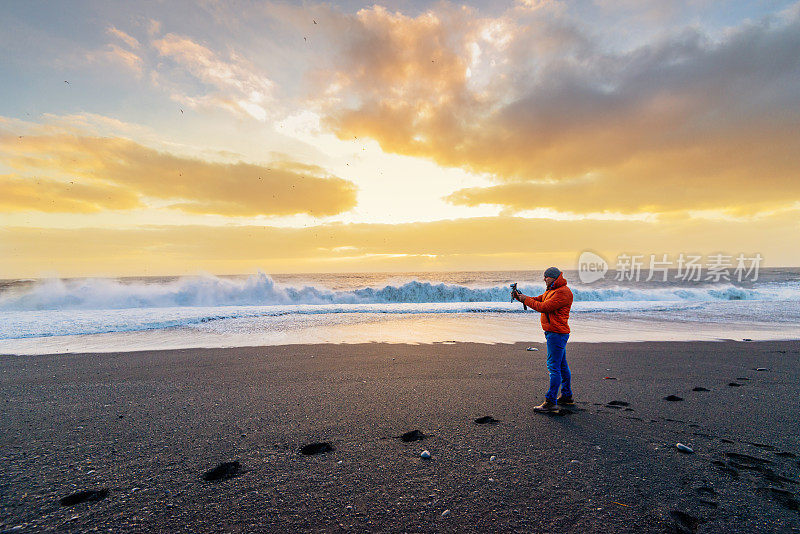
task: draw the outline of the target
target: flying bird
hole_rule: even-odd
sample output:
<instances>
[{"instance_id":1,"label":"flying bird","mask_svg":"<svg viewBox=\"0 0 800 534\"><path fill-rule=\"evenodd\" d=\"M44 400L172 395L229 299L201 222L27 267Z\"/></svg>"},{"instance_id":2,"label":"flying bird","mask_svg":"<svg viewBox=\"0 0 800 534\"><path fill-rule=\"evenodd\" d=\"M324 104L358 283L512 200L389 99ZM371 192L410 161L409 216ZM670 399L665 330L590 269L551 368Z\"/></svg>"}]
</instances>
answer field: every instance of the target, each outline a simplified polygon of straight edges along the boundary
<instances>
[{"instance_id":1,"label":"flying bird","mask_svg":"<svg viewBox=\"0 0 800 534\"><path fill-rule=\"evenodd\" d=\"M316 20L313 20L312 18L313 24L317 25L315 24L317 24Z\"/></svg>"},{"instance_id":2,"label":"flying bird","mask_svg":"<svg viewBox=\"0 0 800 534\"><path fill-rule=\"evenodd\" d=\"M64 83L70 85L71 85L70 82L69 82L66 80L64 80Z\"/></svg>"}]
</instances>

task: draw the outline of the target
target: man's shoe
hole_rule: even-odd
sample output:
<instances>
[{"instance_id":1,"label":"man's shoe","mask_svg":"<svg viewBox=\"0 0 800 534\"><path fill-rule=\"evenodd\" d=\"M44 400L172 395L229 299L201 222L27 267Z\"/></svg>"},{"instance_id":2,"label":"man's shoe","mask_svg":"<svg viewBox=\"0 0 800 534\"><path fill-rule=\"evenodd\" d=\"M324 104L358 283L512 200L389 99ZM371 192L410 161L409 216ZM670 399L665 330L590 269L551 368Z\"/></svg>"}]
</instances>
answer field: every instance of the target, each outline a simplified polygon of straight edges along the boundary
<instances>
[{"instance_id":1,"label":"man's shoe","mask_svg":"<svg viewBox=\"0 0 800 534\"><path fill-rule=\"evenodd\" d=\"M575 404L575 403L572 396L568 396L562 395L557 400L557 404L563 406L571 406Z\"/></svg>"},{"instance_id":2,"label":"man's shoe","mask_svg":"<svg viewBox=\"0 0 800 534\"><path fill-rule=\"evenodd\" d=\"M534 412L541 413L557 413L559 410L557 404L550 401L546 399L541 405L534 407Z\"/></svg>"}]
</instances>

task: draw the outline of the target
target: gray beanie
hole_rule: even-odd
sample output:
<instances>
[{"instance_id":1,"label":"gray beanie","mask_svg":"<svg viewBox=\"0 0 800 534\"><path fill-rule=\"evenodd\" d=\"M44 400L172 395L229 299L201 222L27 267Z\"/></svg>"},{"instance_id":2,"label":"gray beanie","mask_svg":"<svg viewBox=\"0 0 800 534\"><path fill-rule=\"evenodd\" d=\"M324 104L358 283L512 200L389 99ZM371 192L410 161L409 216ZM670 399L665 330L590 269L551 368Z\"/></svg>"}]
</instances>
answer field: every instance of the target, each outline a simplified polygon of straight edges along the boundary
<instances>
[{"instance_id":1,"label":"gray beanie","mask_svg":"<svg viewBox=\"0 0 800 534\"><path fill-rule=\"evenodd\" d=\"M561 273L561 272L558 268L554 267L549 267L549 268L545 270L544 275L546 277L554 278L558 278Z\"/></svg>"}]
</instances>

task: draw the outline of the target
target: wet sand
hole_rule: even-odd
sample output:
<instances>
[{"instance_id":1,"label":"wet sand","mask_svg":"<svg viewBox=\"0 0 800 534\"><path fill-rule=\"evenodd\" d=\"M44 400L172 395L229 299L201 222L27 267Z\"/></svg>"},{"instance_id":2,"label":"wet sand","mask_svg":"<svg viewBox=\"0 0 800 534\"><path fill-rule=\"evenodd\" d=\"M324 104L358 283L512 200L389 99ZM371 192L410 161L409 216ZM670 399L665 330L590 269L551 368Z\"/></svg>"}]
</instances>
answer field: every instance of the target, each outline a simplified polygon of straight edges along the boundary
<instances>
[{"instance_id":1,"label":"wet sand","mask_svg":"<svg viewBox=\"0 0 800 534\"><path fill-rule=\"evenodd\" d=\"M547 387L544 344L318 345L92 354L0 357L0 532L581 532L800 532L800 396L800 342L570 343L567 357L573 371L576 406L562 417L532 414ZM301 446L325 442L335 449L313 455L300 454ZM398 436L419 429L425 438L403 442ZM490 415L499 422L478 425L474 419ZM695 452L681 453L674 444L688 444Z\"/></svg>"}]
</instances>

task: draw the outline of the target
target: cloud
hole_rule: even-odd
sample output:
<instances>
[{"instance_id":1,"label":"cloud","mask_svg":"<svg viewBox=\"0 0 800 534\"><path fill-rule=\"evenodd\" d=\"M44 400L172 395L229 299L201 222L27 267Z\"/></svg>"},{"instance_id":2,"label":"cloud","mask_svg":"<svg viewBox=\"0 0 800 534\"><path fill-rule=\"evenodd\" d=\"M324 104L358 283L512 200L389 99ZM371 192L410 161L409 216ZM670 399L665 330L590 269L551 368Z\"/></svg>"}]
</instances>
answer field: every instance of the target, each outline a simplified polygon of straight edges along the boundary
<instances>
[{"instance_id":1,"label":"cloud","mask_svg":"<svg viewBox=\"0 0 800 534\"><path fill-rule=\"evenodd\" d=\"M0 230L0 251L7 260L0 268L0 276L28 276L48 270L71 275L104 274L140 274L144 264L150 273L186 273L202 269L216 273L251 272L258 267L273 272L343 271L347 270L494 269L537 269L553 264L573 269L580 253L587 249L599 252L611 261L621 252L632 254L716 254L761 253L767 265L798 264L798 252L786 246L800 230L797 209L749 221L713 221L685 218L638 224L620 221L559 221L505 217L465 219L392 225L376 224L329 224L303 228L280 228L264 226L159 226L129 229L66 229L14 227Z\"/></svg>"},{"instance_id":2,"label":"cloud","mask_svg":"<svg viewBox=\"0 0 800 534\"><path fill-rule=\"evenodd\" d=\"M142 75L144 67L144 63L142 57L131 51L123 48L114 43L110 43L103 50L87 52L86 59L90 62L106 62L119 64L134 72L138 76Z\"/></svg>"},{"instance_id":3,"label":"cloud","mask_svg":"<svg viewBox=\"0 0 800 534\"><path fill-rule=\"evenodd\" d=\"M442 165L491 175L497 184L486 189L466 189L449 197L454 202L469 205L494 202L515 210L543 207L571 210L638 212L643 210L708 209L748 210L788 204L800 199L799 170L800 132L800 14L789 10L782 16L744 23L714 38L695 28L683 28L629 49L614 47L559 9L515 10L494 18L480 18L468 9L443 4L414 18L375 7L352 15L337 58L337 67L328 72L333 97L320 104L326 123L341 139L371 137L386 151L430 159Z\"/></svg>"},{"instance_id":4,"label":"cloud","mask_svg":"<svg viewBox=\"0 0 800 534\"><path fill-rule=\"evenodd\" d=\"M24 211L35 211L55 213L92 213L107 209L133 209L141 205L138 195L126 188L103 184L82 184L72 181L64 182L55 180L38 178L21 178L7 175L0 178L0 212L6 213Z\"/></svg>"},{"instance_id":5,"label":"cloud","mask_svg":"<svg viewBox=\"0 0 800 534\"><path fill-rule=\"evenodd\" d=\"M123 42L128 45L129 48L137 49L141 46L139 41L135 38L121 30L120 30L113 26L111 26L107 29L107 33L115 37Z\"/></svg>"},{"instance_id":6,"label":"cloud","mask_svg":"<svg viewBox=\"0 0 800 534\"><path fill-rule=\"evenodd\" d=\"M240 114L248 115L260 121L265 121L268 115L268 107L273 101L274 83L267 77L259 73L254 65L244 58L234 53L230 53L228 59L221 58L217 53L187 37L171 33L152 42L153 46L161 56L171 59L177 68L182 69L202 84L207 90L194 96L186 94L176 94L174 98L193 107L219 107Z\"/></svg>"},{"instance_id":7,"label":"cloud","mask_svg":"<svg viewBox=\"0 0 800 534\"><path fill-rule=\"evenodd\" d=\"M125 32L113 26L109 26L106 30L107 34L126 45L123 47L116 43L109 43L103 49L90 51L86 52L86 59L90 62L106 62L119 64L134 72L138 78L143 74L144 68L144 62L143 58L140 54L141 44L137 39Z\"/></svg>"},{"instance_id":8,"label":"cloud","mask_svg":"<svg viewBox=\"0 0 800 534\"><path fill-rule=\"evenodd\" d=\"M0 162L16 172L0 179L0 208L9 211L31 210L77 212L93 212L102 209L125 209L138 206L146 198L171 202L174 208L193 213L209 213L235 216L309 214L317 216L334 215L353 208L356 203L356 188L351 182L329 175L323 168L286 161L276 161L267 166L243 162L225 163L189 158L150 148L121 137L98 137L65 132L53 133L36 133L20 136L0 131Z\"/></svg>"}]
</instances>

